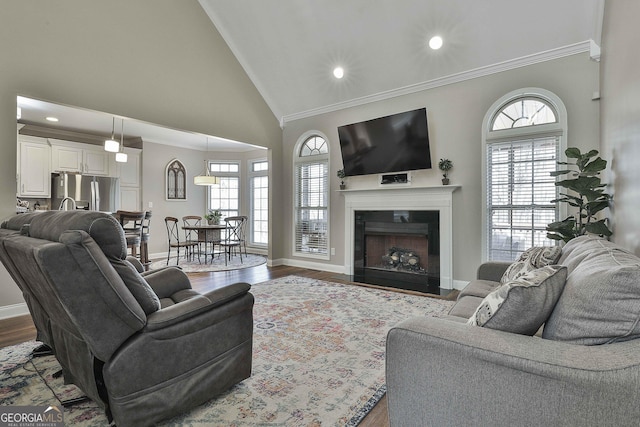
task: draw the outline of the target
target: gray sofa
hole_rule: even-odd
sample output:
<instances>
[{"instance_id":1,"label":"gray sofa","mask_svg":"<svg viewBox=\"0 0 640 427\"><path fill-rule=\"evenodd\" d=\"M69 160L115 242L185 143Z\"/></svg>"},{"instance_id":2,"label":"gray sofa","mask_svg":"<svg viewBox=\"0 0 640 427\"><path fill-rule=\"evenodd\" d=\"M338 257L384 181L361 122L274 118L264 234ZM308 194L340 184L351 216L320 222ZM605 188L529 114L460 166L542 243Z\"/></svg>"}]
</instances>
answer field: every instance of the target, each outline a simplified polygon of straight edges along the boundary
<instances>
[{"instance_id":1,"label":"gray sofa","mask_svg":"<svg viewBox=\"0 0 640 427\"><path fill-rule=\"evenodd\" d=\"M554 266L544 267L554 279L534 286L524 280L527 276L501 282L506 271L516 264L488 263L479 267L477 279L468 284L447 316L442 318L417 317L406 320L391 329L387 337L387 360L386 371L389 417L391 426L630 426L640 426L640 259L612 243L598 237L582 236L566 244ZM490 304L490 300L503 294L500 308ZM483 326L476 325L483 316Z\"/></svg>"},{"instance_id":2,"label":"gray sofa","mask_svg":"<svg viewBox=\"0 0 640 427\"><path fill-rule=\"evenodd\" d=\"M125 237L121 225L109 214L87 211L51 212L18 215L4 222L0 230L0 259L22 291L37 329L37 338L51 348L61 366L65 382L76 384L90 398L105 408L106 413L119 427L152 425L157 421L176 415L212 398L251 375L254 300L248 283L237 283L202 294L192 289L188 278L180 269L173 267L141 274L139 262L127 260Z\"/></svg>"}]
</instances>

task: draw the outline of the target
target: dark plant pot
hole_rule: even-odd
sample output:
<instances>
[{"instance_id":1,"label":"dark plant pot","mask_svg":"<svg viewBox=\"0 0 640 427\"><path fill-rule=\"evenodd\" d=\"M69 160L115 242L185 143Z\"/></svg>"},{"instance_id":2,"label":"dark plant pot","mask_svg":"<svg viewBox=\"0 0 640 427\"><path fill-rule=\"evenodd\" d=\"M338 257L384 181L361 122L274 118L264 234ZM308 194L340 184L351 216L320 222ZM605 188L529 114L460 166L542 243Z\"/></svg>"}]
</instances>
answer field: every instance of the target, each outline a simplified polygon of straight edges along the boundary
<instances>
[{"instance_id":1,"label":"dark plant pot","mask_svg":"<svg viewBox=\"0 0 640 427\"><path fill-rule=\"evenodd\" d=\"M340 190L345 190L346 188L346 184L340 184Z\"/></svg>"},{"instance_id":2,"label":"dark plant pot","mask_svg":"<svg viewBox=\"0 0 640 427\"><path fill-rule=\"evenodd\" d=\"M443 178L442 180L442 184L445 185L449 185L449 179L447 178Z\"/></svg>"},{"instance_id":3,"label":"dark plant pot","mask_svg":"<svg viewBox=\"0 0 640 427\"><path fill-rule=\"evenodd\" d=\"M219 219L210 219L208 220L207 221L208 225L219 225Z\"/></svg>"}]
</instances>

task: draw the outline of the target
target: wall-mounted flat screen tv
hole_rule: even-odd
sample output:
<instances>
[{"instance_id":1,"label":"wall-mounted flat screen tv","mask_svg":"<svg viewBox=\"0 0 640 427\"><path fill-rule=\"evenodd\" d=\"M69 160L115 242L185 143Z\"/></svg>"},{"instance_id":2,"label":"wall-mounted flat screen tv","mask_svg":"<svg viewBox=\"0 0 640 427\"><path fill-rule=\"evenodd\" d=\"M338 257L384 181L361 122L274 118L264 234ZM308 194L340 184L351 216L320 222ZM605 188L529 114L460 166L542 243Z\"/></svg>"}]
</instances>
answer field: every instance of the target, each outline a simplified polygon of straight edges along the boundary
<instances>
[{"instance_id":1,"label":"wall-mounted flat screen tv","mask_svg":"<svg viewBox=\"0 0 640 427\"><path fill-rule=\"evenodd\" d=\"M349 176L409 171L423 169L428 169L432 168L430 153L426 108L399 113L362 122L340 126L338 132L345 174Z\"/></svg>"}]
</instances>

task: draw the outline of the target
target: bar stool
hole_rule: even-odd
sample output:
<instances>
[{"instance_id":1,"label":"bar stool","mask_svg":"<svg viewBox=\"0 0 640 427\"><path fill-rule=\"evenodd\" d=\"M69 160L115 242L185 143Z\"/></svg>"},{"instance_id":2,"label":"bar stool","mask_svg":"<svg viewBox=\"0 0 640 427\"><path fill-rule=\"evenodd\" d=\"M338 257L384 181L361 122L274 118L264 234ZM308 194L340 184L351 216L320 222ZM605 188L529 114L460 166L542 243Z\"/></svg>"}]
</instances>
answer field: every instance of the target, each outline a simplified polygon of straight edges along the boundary
<instances>
[{"instance_id":1,"label":"bar stool","mask_svg":"<svg viewBox=\"0 0 640 427\"><path fill-rule=\"evenodd\" d=\"M131 255L137 258L141 258L138 252L138 248L142 252L141 243L142 245L143 222L146 216L146 211L125 211L119 210L114 214L120 223L124 231L127 248L131 250Z\"/></svg>"},{"instance_id":2,"label":"bar stool","mask_svg":"<svg viewBox=\"0 0 640 427\"><path fill-rule=\"evenodd\" d=\"M144 267L145 271L148 271L151 263L149 257L148 247L148 243L150 236L150 220L152 215L152 211L146 211L145 217L142 223L142 229L140 251L140 260Z\"/></svg>"}]
</instances>

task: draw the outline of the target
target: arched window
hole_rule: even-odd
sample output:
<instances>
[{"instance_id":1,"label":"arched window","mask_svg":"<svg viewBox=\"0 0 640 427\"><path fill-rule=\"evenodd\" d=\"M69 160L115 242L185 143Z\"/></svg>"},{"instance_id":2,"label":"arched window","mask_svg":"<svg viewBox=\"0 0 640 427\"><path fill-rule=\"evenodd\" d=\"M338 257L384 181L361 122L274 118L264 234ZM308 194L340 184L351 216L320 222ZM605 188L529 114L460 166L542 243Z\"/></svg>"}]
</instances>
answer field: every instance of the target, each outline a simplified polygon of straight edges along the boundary
<instances>
[{"instance_id":1,"label":"arched window","mask_svg":"<svg viewBox=\"0 0 640 427\"><path fill-rule=\"evenodd\" d=\"M307 133L300 138L294 154L294 251L296 255L310 256L328 259L328 214L329 210L328 175L329 163L327 138L317 133Z\"/></svg>"},{"instance_id":2,"label":"arched window","mask_svg":"<svg viewBox=\"0 0 640 427\"><path fill-rule=\"evenodd\" d=\"M534 246L551 246L557 243L546 238L546 225L559 219L560 213L556 204L551 202L558 196L555 180L549 173L555 171L564 151L567 129L565 107L559 98L550 92L540 89L526 89L507 94L496 102L487 113L483 126L483 138L486 156L483 169L485 180L485 190L483 195L485 224L483 236L485 252L483 258L487 260L513 261L525 250Z\"/></svg>"}]
</instances>

